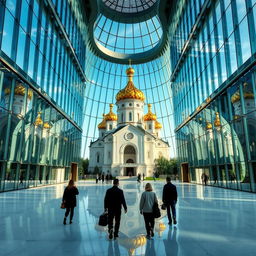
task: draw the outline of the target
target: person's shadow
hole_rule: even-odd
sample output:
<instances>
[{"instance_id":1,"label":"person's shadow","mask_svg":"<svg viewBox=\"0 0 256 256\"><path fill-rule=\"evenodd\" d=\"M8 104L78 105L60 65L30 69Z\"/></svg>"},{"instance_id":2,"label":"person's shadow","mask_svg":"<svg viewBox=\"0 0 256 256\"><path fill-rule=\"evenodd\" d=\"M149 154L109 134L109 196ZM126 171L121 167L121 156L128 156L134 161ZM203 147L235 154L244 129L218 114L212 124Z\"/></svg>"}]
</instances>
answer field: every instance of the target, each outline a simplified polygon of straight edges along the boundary
<instances>
[{"instance_id":1,"label":"person's shadow","mask_svg":"<svg viewBox=\"0 0 256 256\"><path fill-rule=\"evenodd\" d=\"M177 234L177 229L178 228L174 227L173 231L171 227L169 227L168 236L167 234L167 239L165 239L163 240L165 248L166 255L171 256L176 256L178 255L178 251Z\"/></svg>"},{"instance_id":2,"label":"person's shadow","mask_svg":"<svg viewBox=\"0 0 256 256\"><path fill-rule=\"evenodd\" d=\"M145 255L146 256L156 256L155 248L154 244L154 240L152 238L151 240L147 240Z\"/></svg>"},{"instance_id":3,"label":"person's shadow","mask_svg":"<svg viewBox=\"0 0 256 256\"><path fill-rule=\"evenodd\" d=\"M119 245L117 240L113 240L115 241L109 241L108 252L108 256L120 256L120 254ZM114 248L113 246L114 243Z\"/></svg>"}]
</instances>

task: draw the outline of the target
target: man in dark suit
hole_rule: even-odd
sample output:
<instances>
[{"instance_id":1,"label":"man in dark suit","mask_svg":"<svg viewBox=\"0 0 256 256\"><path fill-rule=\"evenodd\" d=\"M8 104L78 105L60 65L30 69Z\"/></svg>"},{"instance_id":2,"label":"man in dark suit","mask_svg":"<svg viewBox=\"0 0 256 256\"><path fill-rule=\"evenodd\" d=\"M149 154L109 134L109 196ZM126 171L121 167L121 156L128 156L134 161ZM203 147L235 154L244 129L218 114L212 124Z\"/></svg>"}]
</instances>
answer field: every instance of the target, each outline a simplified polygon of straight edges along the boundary
<instances>
[{"instance_id":1,"label":"man in dark suit","mask_svg":"<svg viewBox=\"0 0 256 256\"><path fill-rule=\"evenodd\" d=\"M165 184L163 189L162 200L163 202L166 206L167 210L167 214L169 222L168 224L171 225L172 223L172 218L173 216L173 223L176 224L177 224L176 216L176 212L177 194L176 186L171 183L171 179L172 178L168 177L166 179L167 184ZM170 207L172 211L172 217L171 218Z\"/></svg>"},{"instance_id":2,"label":"man in dark suit","mask_svg":"<svg viewBox=\"0 0 256 256\"><path fill-rule=\"evenodd\" d=\"M123 206L126 214L127 210L127 207L123 192L124 191L118 188L119 184L119 180L118 179L114 179L113 183L113 187L107 190L106 193L104 201L104 205L105 211L108 211L108 223L109 239L113 239L113 221L115 217L114 237L115 238L119 237L118 236L119 229L120 225L121 213L122 204Z\"/></svg>"}]
</instances>

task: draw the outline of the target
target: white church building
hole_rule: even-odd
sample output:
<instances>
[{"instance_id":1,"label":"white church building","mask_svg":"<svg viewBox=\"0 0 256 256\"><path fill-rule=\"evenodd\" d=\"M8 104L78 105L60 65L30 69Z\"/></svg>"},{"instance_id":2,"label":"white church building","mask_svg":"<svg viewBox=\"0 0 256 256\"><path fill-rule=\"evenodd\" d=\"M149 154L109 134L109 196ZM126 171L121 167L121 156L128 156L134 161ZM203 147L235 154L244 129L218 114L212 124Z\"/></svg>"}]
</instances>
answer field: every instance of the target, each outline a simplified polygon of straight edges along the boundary
<instances>
[{"instance_id":1,"label":"white church building","mask_svg":"<svg viewBox=\"0 0 256 256\"><path fill-rule=\"evenodd\" d=\"M135 87L133 81L134 69L130 67L126 71L128 78L128 82L125 88L119 91L116 96L117 116L113 111L114 104L110 104L110 109L109 113L103 116L103 121L98 125L99 135L98 139L90 144L89 171L93 173L96 166L99 168L100 172L112 174L114 176L123 176L143 174L146 176L152 176L155 168L155 159L162 156L169 159L170 155L168 142L163 141L160 137L160 131L162 126L157 120L157 116L151 112L151 105L148 103L148 113L144 115L144 105L145 97L142 91Z\"/></svg>"}]
</instances>

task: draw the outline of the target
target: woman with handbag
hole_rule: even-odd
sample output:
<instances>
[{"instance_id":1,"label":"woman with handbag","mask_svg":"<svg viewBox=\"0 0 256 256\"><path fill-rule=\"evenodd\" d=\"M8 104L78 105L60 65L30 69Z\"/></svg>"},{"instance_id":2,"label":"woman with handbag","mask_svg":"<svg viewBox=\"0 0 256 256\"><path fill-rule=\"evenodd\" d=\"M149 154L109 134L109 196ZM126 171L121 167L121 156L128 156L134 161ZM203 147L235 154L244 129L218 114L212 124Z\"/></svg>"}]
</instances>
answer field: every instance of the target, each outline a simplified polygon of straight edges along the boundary
<instances>
[{"instance_id":1,"label":"woman with handbag","mask_svg":"<svg viewBox=\"0 0 256 256\"><path fill-rule=\"evenodd\" d=\"M64 225L66 225L66 219L70 212L70 224L72 224L72 221L74 213L74 209L76 206L76 195L80 194L79 193L79 192L75 185L73 180L70 180L68 186L65 188L63 196L62 201L64 204L66 209L65 216L63 222Z\"/></svg>"},{"instance_id":2,"label":"woman with handbag","mask_svg":"<svg viewBox=\"0 0 256 256\"><path fill-rule=\"evenodd\" d=\"M147 183L145 187L145 191L142 193L140 201L140 213L143 214L147 233L147 238L149 239L154 236L154 232L155 218L153 208L155 207L153 206L157 204L157 199L156 194L151 190L153 190L151 184L149 183Z\"/></svg>"}]
</instances>

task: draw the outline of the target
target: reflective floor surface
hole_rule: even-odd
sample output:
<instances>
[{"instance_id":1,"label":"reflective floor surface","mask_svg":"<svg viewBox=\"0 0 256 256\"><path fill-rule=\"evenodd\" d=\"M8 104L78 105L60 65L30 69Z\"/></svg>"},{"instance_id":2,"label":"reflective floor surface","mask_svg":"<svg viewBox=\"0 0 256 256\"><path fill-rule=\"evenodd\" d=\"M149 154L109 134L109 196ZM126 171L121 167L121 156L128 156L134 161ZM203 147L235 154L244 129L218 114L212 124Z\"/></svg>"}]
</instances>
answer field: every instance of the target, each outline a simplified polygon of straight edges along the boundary
<instances>
[{"instance_id":1,"label":"reflective floor surface","mask_svg":"<svg viewBox=\"0 0 256 256\"><path fill-rule=\"evenodd\" d=\"M52 255L57 256L62 255L103 255L161 255L179 256L186 255L191 256L210 255L243 255L247 256L256 254L256 194L222 189L213 187L205 187L198 185L176 183L179 196L177 207L177 216L178 224L170 227L164 212L162 218L156 221L155 236L153 240L145 240L145 234L144 221L138 210L140 196L144 189L145 182L137 185L136 181L128 181L122 180L119 185L124 191L128 207L128 212L122 216L119 239L115 241L109 241L105 229L97 225L99 215L103 212L103 201L106 189L112 186L108 184L100 184L96 185L93 181L79 182L78 187L80 193L78 197L78 205L75 209L74 223L66 226L62 224L64 212L60 207L62 195L65 185L59 185L4 193L0 193L0 255L17 256ZM164 182L152 182L155 192L160 200Z\"/></svg>"}]
</instances>

